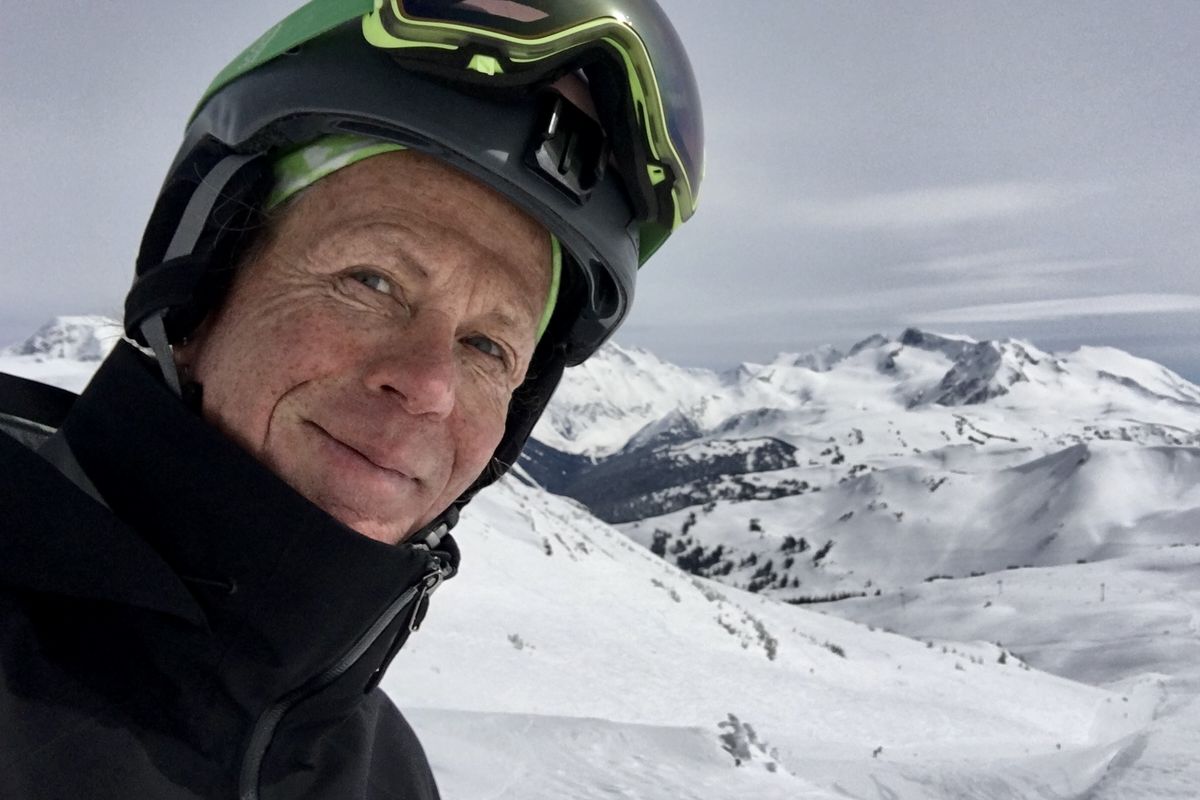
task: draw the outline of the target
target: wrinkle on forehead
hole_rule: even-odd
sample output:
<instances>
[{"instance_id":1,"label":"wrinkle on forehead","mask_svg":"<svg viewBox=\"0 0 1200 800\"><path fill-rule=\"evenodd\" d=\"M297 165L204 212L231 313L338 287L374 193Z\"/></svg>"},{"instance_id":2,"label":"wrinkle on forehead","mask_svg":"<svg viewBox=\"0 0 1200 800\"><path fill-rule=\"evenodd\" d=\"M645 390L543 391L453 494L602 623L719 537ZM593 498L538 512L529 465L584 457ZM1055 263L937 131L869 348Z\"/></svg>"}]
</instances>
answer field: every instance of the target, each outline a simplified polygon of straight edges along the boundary
<instances>
[{"instance_id":1,"label":"wrinkle on forehead","mask_svg":"<svg viewBox=\"0 0 1200 800\"><path fill-rule=\"evenodd\" d=\"M319 181L295 199L294 213L312 218L304 223L320 225L323 220L334 219L337 225L345 224L343 210L346 206L363 208L362 215L392 216L392 220L405 220L413 207L425 212L440 211L447 224L440 227L455 230L473 230L484 226L463 224L466 208L479 215L481 222L503 223L505 232L532 242L548 241L549 233L538 221L499 192L463 172L429 155L410 150L381 154L354 164ZM437 224L440 220L425 213L421 225ZM415 234L421 232L410 225Z\"/></svg>"},{"instance_id":2,"label":"wrinkle on forehead","mask_svg":"<svg viewBox=\"0 0 1200 800\"><path fill-rule=\"evenodd\" d=\"M552 256L549 232L529 214L495 190L431 156L413 150L376 155L323 178L282 206L274 228L274 251L320 263L323 253L362 246L364 258L372 255L370 249L385 248L389 264L399 262L426 280L437 280L432 269L462 278L462 271L477 272L479 263L495 267L484 272L482 286L503 275L517 287L515 306L505 298L501 311L508 324L530 314L536 327L549 295Z\"/></svg>"}]
</instances>

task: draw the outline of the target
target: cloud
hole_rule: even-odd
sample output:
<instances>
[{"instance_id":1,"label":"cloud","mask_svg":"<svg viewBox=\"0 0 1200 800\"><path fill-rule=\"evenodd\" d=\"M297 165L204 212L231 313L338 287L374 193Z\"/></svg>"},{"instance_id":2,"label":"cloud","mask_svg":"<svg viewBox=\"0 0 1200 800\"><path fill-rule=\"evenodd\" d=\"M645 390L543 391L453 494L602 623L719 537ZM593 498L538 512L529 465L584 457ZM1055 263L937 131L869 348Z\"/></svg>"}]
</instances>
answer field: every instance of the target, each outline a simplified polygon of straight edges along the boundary
<instances>
[{"instance_id":1,"label":"cloud","mask_svg":"<svg viewBox=\"0 0 1200 800\"><path fill-rule=\"evenodd\" d=\"M908 314L905 321L917 324L958 324L990 321L1014 321L1018 322L1063 319L1091 316L1192 312L1200 312L1200 295L1166 294L1117 294L1111 295L977 305Z\"/></svg>"},{"instance_id":2,"label":"cloud","mask_svg":"<svg viewBox=\"0 0 1200 800\"><path fill-rule=\"evenodd\" d=\"M912 274L929 275L944 279L971 278L980 274L1029 278L1068 275L1121 266L1128 263L1127 259L1057 258L1033 249L1005 249L975 253L969 253L900 264L890 269L894 271Z\"/></svg>"},{"instance_id":3,"label":"cloud","mask_svg":"<svg viewBox=\"0 0 1200 800\"><path fill-rule=\"evenodd\" d=\"M929 188L868 195L843 200L825 201L802 200L794 204L791 210L796 221L816 227L853 230L876 229L904 230L950 226L1012 217L1066 204L1086 193L1084 187L1032 182L1000 182L987 184Z\"/></svg>"}]
</instances>

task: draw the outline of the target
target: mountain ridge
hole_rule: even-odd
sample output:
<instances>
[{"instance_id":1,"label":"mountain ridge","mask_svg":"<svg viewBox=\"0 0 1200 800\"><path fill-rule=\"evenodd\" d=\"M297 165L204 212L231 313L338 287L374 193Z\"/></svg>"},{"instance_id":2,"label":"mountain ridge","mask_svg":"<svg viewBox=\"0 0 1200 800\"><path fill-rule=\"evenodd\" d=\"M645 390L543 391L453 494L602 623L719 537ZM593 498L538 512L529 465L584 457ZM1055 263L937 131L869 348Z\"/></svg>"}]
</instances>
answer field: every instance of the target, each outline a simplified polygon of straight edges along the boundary
<instances>
[{"instance_id":1,"label":"mountain ridge","mask_svg":"<svg viewBox=\"0 0 1200 800\"><path fill-rule=\"evenodd\" d=\"M761 365L749 361L725 372L675 366L643 350L627 350L611 342L590 361L570 371L533 434L539 441L560 450L605 457L627 446L633 437L675 411L674 423L712 433L737 416L769 411L795 412L804 407L821 408L822 395L844 405L850 395L880 411L909 410L934 405L950 408L1002 404L1028 409L1056 397L1068 400L1081 417L1097 415L1080 400L1102 393L1123 406L1137 406L1141 398L1176 404L1191 417L1192 407L1200 411L1200 388L1165 367L1112 348L1081 347L1067 353L1046 353L1029 342L1013 339L980 341L908 328L895 339L876 334L855 344L844 355L832 348L821 349L822 356L783 354Z\"/></svg>"},{"instance_id":2,"label":"mountain ridge","mask_svg":"<svg viewBox=\"0 0 1200 800\"><path fill-rule=\"evenodd\" d=\"M1145 521L1147 542L1160 546L1191 541L1183 512L1200 501L1176 476L1200 477L1193 464L1200 447L1200 389L1166 368L1111 348L1080 348L1069 353L1049 353L1017 338L985 341L909 328L894 339L876 334L819 363L792 355L726 372L676 371L643 350L629 357L615 345L598 354L597 374L577 383L569 372L523 463L536 480L539 460L572 466L546 487L572 497L675 565L726 584L796 602L870 591L936 576L957 576L1067 563L1128 552L1139 545L1127 532ZM1105 503L1106 494L1125 498L1126 470L1148 469L1152 478L1138 481L1147 499ZM572 418L585 437L555 427L555 418ZM1156 508L1179 509L1172 521L1154 517ZM978 558L949 557L955 548L980 553ZM588 419L589 409L605 407L604 420ZM617 394L603 395L606 384L623 387ZM721 458L696 458L704 452L728 454Z\"/></svg>"}]
</instances>

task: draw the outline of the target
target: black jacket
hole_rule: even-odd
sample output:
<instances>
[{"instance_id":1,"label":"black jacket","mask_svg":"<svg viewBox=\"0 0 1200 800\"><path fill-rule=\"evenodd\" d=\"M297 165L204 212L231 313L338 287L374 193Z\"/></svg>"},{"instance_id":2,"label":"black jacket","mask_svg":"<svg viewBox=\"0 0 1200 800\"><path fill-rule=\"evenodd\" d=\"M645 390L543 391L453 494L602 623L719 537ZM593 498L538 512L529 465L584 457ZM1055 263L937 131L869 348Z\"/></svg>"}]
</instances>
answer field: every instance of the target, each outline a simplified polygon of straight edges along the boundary
<instances>
[{"instance_id":1,"label":"black jacket","mask_svg":"<svg viewBox=\"0 0 1200 800\"><path fill-rule=\"evenodd\" d=\"M414 545L387 546L356 534L315 507L191 412L166 389L150 360L124 343L115 350L71 410L61 430L105 504L90 497L47 461L9 436L0 437L0 798L127 800L162 798L437 798L428 761L412 731L375 683L427 605L428 591L457 568L457 550L448 536L436 551Z\"/></svg>"}]
</instances>

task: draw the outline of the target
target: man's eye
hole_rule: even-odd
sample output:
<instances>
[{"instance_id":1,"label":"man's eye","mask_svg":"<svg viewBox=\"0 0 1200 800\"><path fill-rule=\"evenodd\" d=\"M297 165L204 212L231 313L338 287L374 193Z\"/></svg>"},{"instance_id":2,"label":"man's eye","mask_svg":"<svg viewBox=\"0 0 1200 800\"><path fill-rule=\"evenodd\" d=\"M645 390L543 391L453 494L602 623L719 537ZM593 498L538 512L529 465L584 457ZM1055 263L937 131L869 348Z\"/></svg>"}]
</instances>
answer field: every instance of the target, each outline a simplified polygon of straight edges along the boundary
<instances>
[{"instance_id":1,"label":"man's eye","mask_svg":"<svg viewBox=\"0 0 1200 800\"><path fill-rule=\"evenodd\" d=\"M389 280L375 272L363 271L352 273L352 278L367 287L384 294L391 294L393 286Z\"/></svg>"},{"instance_id":2,"label":"man's eye","mask_svg":"<svg viewBox=\"0 0 1200 800\"><path fill-rule=\"evenodd\" d=\"M489 356L496 358L502 361L505 359L505 352L503 347L493 340L485 336L477 335L466 338L466 342L471 346Z\"/></svg>"}]
</instances>

